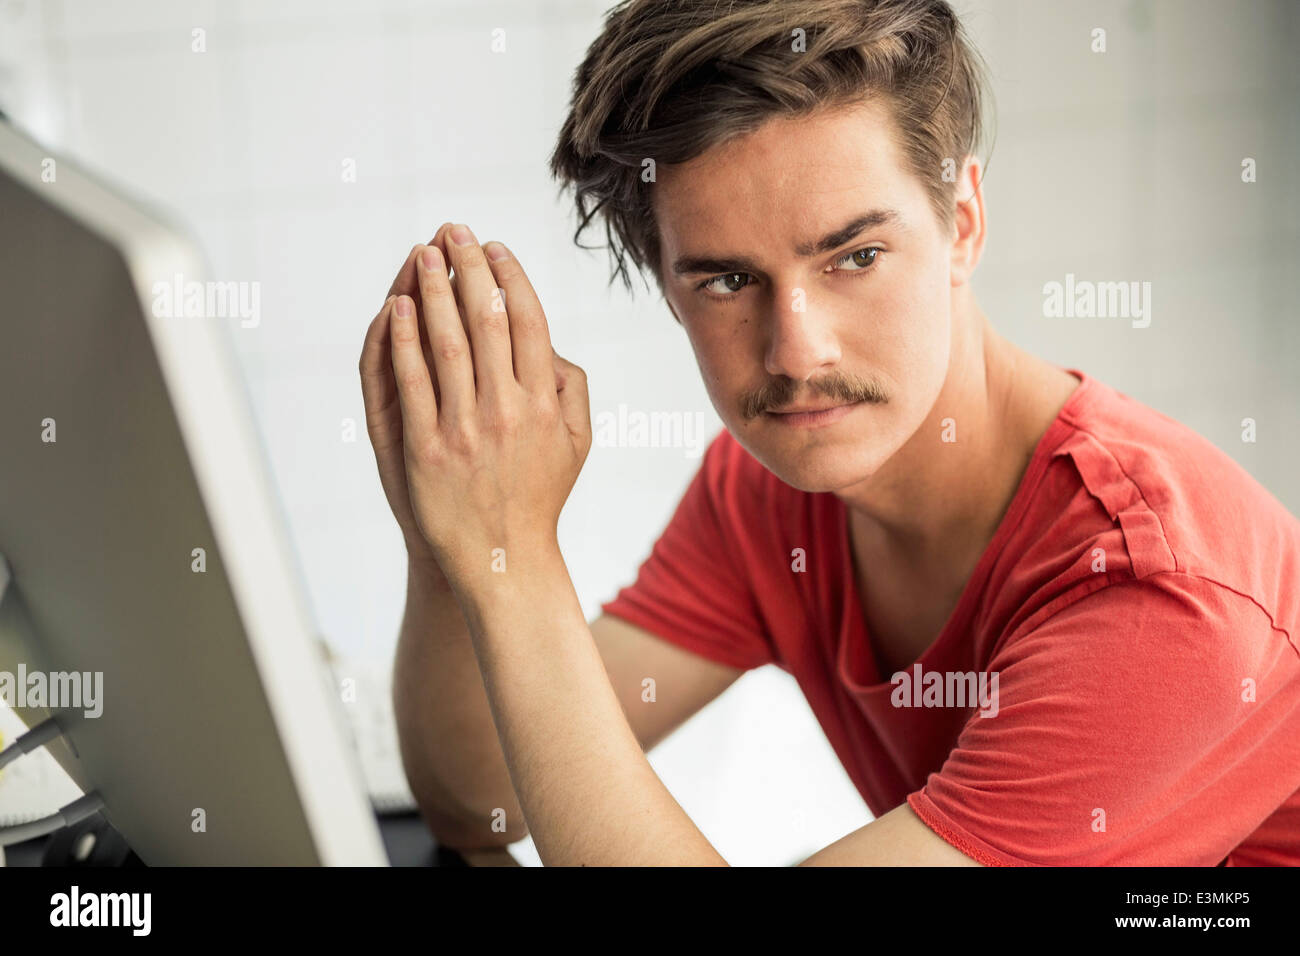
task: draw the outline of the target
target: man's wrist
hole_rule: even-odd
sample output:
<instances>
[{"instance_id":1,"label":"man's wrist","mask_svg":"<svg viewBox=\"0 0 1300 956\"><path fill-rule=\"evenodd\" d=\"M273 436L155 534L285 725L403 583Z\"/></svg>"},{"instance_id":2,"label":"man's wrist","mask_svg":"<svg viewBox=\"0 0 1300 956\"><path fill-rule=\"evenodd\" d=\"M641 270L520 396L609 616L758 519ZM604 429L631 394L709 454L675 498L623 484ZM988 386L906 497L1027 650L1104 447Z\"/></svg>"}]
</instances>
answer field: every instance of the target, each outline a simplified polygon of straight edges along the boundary
<instances>
[{"instance_id":1,"label":"man's wrist","mask_svg":"<svg viewBox=\"0 0 1300 956\"><path fill-rule=\"evenodd\" d=\"M421 548L408 545L407 554L408 580L415 584L427 587L432 586L437 590L449 590L449 585L439 564L427 547Z\"/></svg>"},{"instance_id":2,"label":"man's wrist","mask_svg":"<svg viewBox=\"0 0 1300 956\"><path fill-rule=\"evenodd\" d=\"M515 546L495 550L493 561L488 566L460 567L452 579L452 584L467 616L479 620L489 617L493 611L504 610L508 614L517 612L519 606L537 606L559 588L573 588L557 540L539 538Z\"/></svg>"}]
</instances>

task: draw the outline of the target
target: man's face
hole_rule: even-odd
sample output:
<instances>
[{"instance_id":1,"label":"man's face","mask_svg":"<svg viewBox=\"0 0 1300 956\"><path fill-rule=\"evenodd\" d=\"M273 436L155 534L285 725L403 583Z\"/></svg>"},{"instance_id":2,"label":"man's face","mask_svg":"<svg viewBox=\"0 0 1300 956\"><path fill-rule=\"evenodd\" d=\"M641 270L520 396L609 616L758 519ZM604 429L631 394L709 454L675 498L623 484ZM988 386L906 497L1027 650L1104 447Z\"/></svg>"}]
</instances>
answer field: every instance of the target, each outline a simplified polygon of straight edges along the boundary
<instances>
[{"instance_id":1,"label":"man's face","mask_svg":"<svg viewBox=\"0 0 1300 956\"><path fill-rule=\"evenodd\" d=\"M870 477L913 435L931 411L947 376L951 333L951 235L942 234L922 185L905 169L885 107L871 103L798 120L776 119L687 163L658 169L655 199L665 296L689 337L712 402L724 424L746 450L783 481L804 491L836 491ZM841 406L821 415L781 415L782 410ZM887 220L844 232L845 227L876 212Z\"/></svg>"}]
</instances>

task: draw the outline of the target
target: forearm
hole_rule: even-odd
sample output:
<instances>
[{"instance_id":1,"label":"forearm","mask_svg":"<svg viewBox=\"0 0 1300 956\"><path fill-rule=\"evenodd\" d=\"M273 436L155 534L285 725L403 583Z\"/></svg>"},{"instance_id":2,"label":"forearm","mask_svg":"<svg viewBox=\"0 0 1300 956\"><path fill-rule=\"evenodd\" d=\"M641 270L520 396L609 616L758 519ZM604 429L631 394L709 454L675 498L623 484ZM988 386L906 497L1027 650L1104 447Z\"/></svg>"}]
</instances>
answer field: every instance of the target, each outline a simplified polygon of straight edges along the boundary
<instances>
[{"instance_id":1,"label":"forearm","mask_svg":"<svg viewBox=\"0 0 1300 956\"><path fill-rule=\"evenodd\" d=\"M481 575L465 605L473 641L514 782L540 857L546 865L725 865L725 861L694 825L648 764L613 689L557 546L515 553L509 573Z\"/></svg>"},{"instance_id":2,"label":"forearm","mask_svg":"<svg viewBox=\"0 0 1300 956\"><path fill-rule=\"evenodd\" d=\"M441 842L456 849L501 845L521 839L527 832L500 745L464 616L455 596L436 569L428 570L413 562L408 564L407 598L396 655L393 679L394 707L403 764L418 805L433 834ZM505 832L497 832L492 823L504 811Z\"/></svg>"}]
</instances>

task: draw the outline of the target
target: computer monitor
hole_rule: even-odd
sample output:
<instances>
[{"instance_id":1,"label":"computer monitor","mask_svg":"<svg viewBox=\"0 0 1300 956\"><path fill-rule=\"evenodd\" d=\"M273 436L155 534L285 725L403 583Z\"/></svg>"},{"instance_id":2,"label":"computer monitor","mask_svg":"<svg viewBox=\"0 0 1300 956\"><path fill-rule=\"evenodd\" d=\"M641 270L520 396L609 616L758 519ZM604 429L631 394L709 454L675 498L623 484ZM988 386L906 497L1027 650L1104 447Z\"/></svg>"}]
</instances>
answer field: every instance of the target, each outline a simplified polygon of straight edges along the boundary
<instances>
[{"instance_id":1,"label":"computer monitor","mask_svg":"<svg viewBox=\"0 0 1300 956\"><path fill-rule=\"evenodd\" d=\"M18 712L28 727L54 713L65 733L50 749L80 787L100 793L107 818L146 864L386 864L384 850L301 582L232 348L231 331L250 324L229 308L215 316L198 248L161 216L0 120L0 546L13 576L0 615L0 691L23 675L31 694ZM82 697L101 679L101 701L71 708L73 674L89 675ZM45 681L48 711L31 705Z\"/></svg>"}]
</instances>

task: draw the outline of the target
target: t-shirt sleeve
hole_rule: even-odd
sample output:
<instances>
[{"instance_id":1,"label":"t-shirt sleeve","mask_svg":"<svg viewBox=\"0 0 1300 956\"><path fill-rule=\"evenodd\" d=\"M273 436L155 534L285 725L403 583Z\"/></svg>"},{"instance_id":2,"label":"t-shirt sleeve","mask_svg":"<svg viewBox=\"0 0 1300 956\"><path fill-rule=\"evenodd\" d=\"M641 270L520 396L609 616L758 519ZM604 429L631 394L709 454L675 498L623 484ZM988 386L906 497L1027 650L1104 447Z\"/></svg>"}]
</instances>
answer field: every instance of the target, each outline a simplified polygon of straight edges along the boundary
<instances>
[{"instance_id":1,"label":"t-shirt sleeve","mask_svg":"<svg viewBox=\"0 0 1300 956\"><path fill-rule=\"evenodd\" d=\"M744 486L734 470L734 459L726 431L711 443L671 519L640 568L633 583L621 589L602 609L663 639L719 663L747 671L775 661L774 655L742 563L745 552L728 526Z\"/></svg>"},{"instance_id":2,"label":"t-shirt sleeve","mask_svg":"<svg viewBox=\"0 0 1300 956\"><path fill-rule=\"evenodd\" d=\"M1254 601L1196 575L1169 572L1103 586L1006 640L987 665L990 706L974 711L944 765L907 801L920 818L952 845L987 865L1109 865L1216 866L1298 788L1300 759L1293 742L1300 730L1300 657Z\"/></svg>"}]
</instances>

